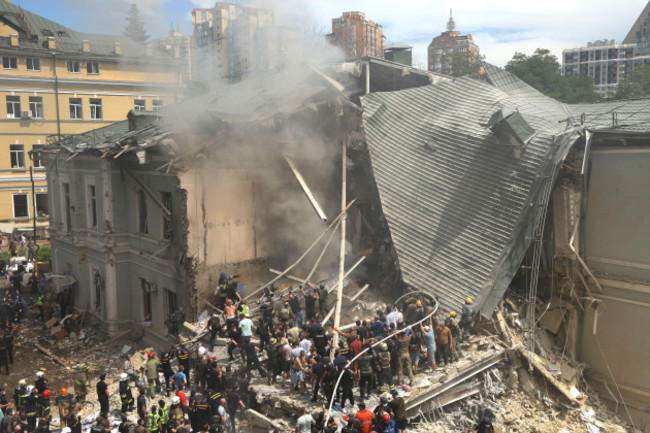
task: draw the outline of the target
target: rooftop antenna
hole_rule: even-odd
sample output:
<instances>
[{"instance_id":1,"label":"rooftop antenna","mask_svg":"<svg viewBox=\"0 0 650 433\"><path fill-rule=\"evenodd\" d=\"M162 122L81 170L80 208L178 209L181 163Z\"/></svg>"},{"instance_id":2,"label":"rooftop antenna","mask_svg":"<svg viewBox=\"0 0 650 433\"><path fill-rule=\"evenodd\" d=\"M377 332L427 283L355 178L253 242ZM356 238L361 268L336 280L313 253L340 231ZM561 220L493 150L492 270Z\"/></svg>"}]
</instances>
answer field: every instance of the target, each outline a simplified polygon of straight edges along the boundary
<instances>
[{"instance_id":1,"label":"rooftop antenna","mask_svg":"<svg viewBox=\"0 0 650 433\"><path fill-rule=\"evenodd\" d=\"M450 32L454 31L455 29L455 23L452 16L452 9L450 9L450 16L449 20L447 24L447 31Z\"/></svg>"}]
</instances>

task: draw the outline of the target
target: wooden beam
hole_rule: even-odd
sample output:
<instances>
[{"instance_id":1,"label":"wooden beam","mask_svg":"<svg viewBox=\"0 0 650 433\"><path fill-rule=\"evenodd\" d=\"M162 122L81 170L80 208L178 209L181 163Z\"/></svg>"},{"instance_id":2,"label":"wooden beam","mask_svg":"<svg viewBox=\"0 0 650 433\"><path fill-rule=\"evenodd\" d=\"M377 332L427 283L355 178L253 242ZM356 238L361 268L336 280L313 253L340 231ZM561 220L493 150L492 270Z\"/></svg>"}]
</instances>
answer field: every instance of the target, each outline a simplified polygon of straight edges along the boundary
<instances>
[{"instance_id":1,"label":"wooden beam","mask_svg":"<svg viewBox=\"0 0 650 433\"><path fill-rule=\"evenodd\" d=\"M142 189L143 191L149 195L154 202L161 210L166 217L171 217L171 213L169 209L167 209L158 196L157 197L146 184L141 180L128 168L123 168L134 180Z\"/></svg>"},{"instance_id":2,"label":"wooden beam","mask_svg":"<svg viewBox=\"0 0 650 433\"><path fill-rule=\"evenodd\" d=\"M38 343L34 343L36 348L50 358L55 362L60 365L64 367L67 367L66 363L47 349L43 347Z\"/></svg>"},{"instance_id":3,"label":"wooden beam","mask_svg":"<svg viewBox=\"0 0 650 433\"><path fill-rule=\"evenodd\" d=\"M122 339L132 333L134 329L129 329L124 331L105 341L95 345L91 348L79 353L76 353L75 356L76 358L80 358L95 350L99 347L107 346L117 341Z\"/></svg>"},{"instance_id":4,"label":"wooden beam","mask_svg":"<svg viewBox=\"0 0 650 433\"><path fill-rule=\"evenodd\" d=\"M369 288L369 284L366 284L353 296L350 299L350 301L354 302L355 300Z\"/></svg>"},{"instance_id":5,"label":"wooden beam","mask_svg":"<svg viewBox=\"0 0 650 433\"><path fill-rule=\"evenodd\" d=\"M285 154L284 157L297 180L311 204L321 220L326 221L327 217L314 196L311 191L303 177L294 164L290 158Z\"/></svg>"}]
</instances>

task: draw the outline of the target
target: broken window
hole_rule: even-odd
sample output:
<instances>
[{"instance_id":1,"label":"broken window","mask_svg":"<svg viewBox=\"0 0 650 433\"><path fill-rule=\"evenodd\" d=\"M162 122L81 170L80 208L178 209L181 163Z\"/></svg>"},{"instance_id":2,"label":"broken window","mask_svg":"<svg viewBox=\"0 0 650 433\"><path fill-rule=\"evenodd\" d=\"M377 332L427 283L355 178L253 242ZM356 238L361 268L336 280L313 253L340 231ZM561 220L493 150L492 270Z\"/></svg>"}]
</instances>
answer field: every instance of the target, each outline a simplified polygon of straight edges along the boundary
<instances>
[{"instance_id":1,"label":"broken window","mask_svg":"<svg viewBox=\"0 0 650 433\"><path fill-rule=\"evenodd\" d=\"M139 233L144 234L148 234L148 229L147 206L145 192L142 190L138 190L137 195L138 222L138 229Z\"/></svg>"},{"instance_id":2,"label":"broken window","mask_svg":"<svg viewBox=\"0 0 650 433\"><path fill-rule=\"evenodd\" d=\"M87 197L88 203L88 227L96 229L97 227L97 204L96 189L95 185L88 185Z\"/></svg>"},{"instance_id":3,"label":"broken window","mask_svg":"<svg viewBox=\"0 0 650 433\"><path fill-rule=\"evenodd\" d=\"M163 239L169 240L173 240L173 229L171 216L163 215ZM161 192L161 200L164 207L171 213L172 211L172 196L171 192Z\"/></svg>"},{"instance_id":4,"label":"broken window","mask_svg":"<svg viewBox=\"0 0 650 433\"><path fill-rule=\"evenodd\" d=\"M143 315L142 317L143 321L152 321L152 299L151 294L152 288L152 284L144 279L140 278L141 288L143 299Z\"/></svg>"},{"instance_id":5,"label":"broken window","mask_svg":"<svg viewBox=\"0 0 650 433\"><path fill-rule=\"evenodd\" d=\"M64 217L64 231L68 234L71 230L71 209L70 188L69 183L62 183L63 199L63 206L62 213Z\"/></svg>"}]
</instances>

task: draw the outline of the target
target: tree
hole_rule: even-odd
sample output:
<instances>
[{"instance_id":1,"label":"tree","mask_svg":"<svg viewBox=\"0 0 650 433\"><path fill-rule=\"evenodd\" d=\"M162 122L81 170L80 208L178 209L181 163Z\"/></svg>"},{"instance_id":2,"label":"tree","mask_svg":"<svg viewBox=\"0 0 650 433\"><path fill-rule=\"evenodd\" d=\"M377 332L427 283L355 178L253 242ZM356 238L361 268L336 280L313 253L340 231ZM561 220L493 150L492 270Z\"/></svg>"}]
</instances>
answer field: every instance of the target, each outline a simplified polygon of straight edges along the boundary
<instances>
[{"instance_id":1,"label":"tree","mask_svg":"<svg viewBox=\"0 0 650 433\"><path fill-rule=\"evenodd\" d=\"M620 79L614 95L614 99L626 99L642 97L650 95L650 69L645 65L637 65L630 71L625 73L624 77Z\"/></svg>"},{"instance_id":2,"label":"tree","mask_svg":"<svg viewBox=\"0 0 650 433\"><path fill-rule=\"evenodd\" d=\"M477 75L481 73L482 68L481 61L481 57L478 53L470 51L465 52L453 51L452 52L445 54L442 61L443 65L443 73L449 75L456 77L467 75Z\"/></svg>"},{"instance_id":3,"label":"tree","mask_svg":"<svg viewBox=\"0 0 650 433\"><path fill-rule=\"evenodd\" d=\"M140 12L136 4L132 3L126 18L127 24L124 29L123 35L142 44L146 43L149 37L145 28L144 23L140 15Z\"/></svg>"},{"instance_id":4,"label":"tree","mask_svg":"<svg viewBox=\"0 0 650 433\"><path fill-rule=\"evenodd\" d=\"M593 79L588 76L579 74L571 77L566 77L560 74L560 65L556 56L552 55L548 49L538 48L531 57L518 51L507 64L505 69L544 94L555 99L568 103L587 102L594 102L600 99L599 95L596 93Z\"/></svg>"}]
</instances>

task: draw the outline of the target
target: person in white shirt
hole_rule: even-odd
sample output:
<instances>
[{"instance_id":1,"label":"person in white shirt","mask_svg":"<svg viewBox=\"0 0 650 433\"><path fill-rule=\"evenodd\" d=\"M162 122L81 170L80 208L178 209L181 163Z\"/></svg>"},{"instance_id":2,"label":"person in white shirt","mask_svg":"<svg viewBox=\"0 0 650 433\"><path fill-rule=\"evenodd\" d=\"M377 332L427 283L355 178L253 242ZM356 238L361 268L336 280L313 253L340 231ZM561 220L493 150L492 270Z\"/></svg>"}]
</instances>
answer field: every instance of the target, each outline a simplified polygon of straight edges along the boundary
<instances>
[{"instance_id":1,"label":"person in white shirt","mask_svg":"<svg viewBox=\"0 0 650 433\"><path fill-rule=\"evenodd\" d=\"M307 410L304 406L302 409L302 416L298 418L297 422L297 426L294 433L311 433L311 429L312 425L315 425L315 421L312 416L307 413Z\"/></svg>"}]
</instances>

